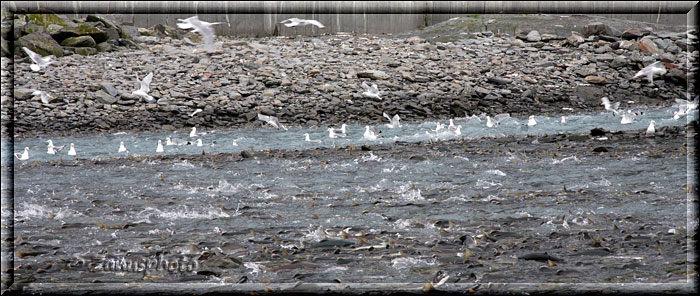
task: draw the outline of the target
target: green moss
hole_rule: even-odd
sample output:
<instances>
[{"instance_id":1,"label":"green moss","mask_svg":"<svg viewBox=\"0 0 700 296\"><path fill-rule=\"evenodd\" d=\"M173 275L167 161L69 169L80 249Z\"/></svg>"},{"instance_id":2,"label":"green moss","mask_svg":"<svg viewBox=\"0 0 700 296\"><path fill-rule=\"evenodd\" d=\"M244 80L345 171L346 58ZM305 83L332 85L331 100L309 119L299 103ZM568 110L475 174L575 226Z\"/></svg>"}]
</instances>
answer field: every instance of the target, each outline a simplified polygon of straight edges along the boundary
<instances>
[{"instance_id":1,"label":"green moss","mask_svg":"<svg viewBox=\"0 0 700 296\"><path fill-rule=\"evenodd\" d=\"M469 14L471 15L467 15L464 17L475 18L479 18L483 17L478 14Z\"/></svg>"},{"instance_id":2,"label":"green moss","mask_svg":"<svg viewBox=\"0 0 700 296\"><path fill-rule=\"evenodd\" d=\"M52 24L63 26L73 26L74 24L62 18L55 14L28 14L27 17L30 21L38 25L45 27L45 28Z\"/></svg>"}]
</instances>

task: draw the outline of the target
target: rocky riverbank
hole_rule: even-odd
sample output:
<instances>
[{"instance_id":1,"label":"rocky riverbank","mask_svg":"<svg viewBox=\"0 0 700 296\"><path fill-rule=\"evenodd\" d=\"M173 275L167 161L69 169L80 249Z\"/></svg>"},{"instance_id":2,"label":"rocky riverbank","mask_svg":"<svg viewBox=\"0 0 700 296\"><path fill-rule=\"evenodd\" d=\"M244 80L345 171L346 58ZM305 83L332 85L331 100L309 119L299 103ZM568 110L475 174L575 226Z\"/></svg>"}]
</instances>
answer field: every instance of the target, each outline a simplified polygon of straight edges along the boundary
<instances>
[{"instance_id":1,"label":"rocky riverbank","mask_svg":"<svg viewBox=\"0 0 700 296\"><path fill-rule=\"evenodd\" d=\"M61 57L44 71L31 72L28 58L3 59L2 121L4 131L11 123L16 137L139 130L169 130L196 126L216 128L262 125L256 118L257 113L277 116L287 126L335 125L341 123L377 124L383 121L382 113L399 114L404 121L452 118L475 114L510 113L513 117L537 114L580 113L601 111L600 98L604 96L622 102L621 107L672 105L677 98L685 98L697 70L696 30L655 31L642 23L630 28L613 28L602 22L588 24L582 34L559 35L555 32L517 32L516 36L494 32L465 33L468 23L451 20L410 34L391 36L339 34L314 37L218 38L214 53L192 52L202 46L188 40L153 34L133 38L141 48L101 53L89 56L75 55ZM136 88L136 77L142 78L150 72L154 73L150 94L158 101L150 104L131 94ZM666 74L655 77L653 85L641 78L631 79L638 70L656 61L662 61L667 68ZM419 37L425 32L434 33L447 26L456 39L447 41ZM362 81L378 84L381 100L363 97ZM47 105L32 90L46 90L51 96ZM197 109L204 110L194 116L189 116ZM461 25L465 30L453 30Z\"/></svg>"}]
</instances>

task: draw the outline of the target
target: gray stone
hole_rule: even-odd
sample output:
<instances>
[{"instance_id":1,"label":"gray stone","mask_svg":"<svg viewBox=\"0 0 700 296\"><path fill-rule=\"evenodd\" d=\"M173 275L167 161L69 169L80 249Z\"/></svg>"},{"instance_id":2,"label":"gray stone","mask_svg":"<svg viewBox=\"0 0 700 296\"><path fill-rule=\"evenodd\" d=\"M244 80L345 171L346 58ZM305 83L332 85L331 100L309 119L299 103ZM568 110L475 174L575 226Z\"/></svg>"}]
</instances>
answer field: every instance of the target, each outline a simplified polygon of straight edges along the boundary
<instances>
[{"instance_id":1,"label":"gray stone","mask_svg":"<svg viewBox=\"0 0 700 296\"><path fill-rule=\"evenodd\" d=\"M626 40L633 39L637 39L639 38L650 34L649 30L633 28L624 31L621 36L622 39L628 39Z\"/></svg>"},{"instance_id":2,"label":"gray stone","mask_svg":"<svg viewBox=\"0 0 700 296\"><path fill-rule=\"evenodd\" d=\"M624 56L616 56L610 63L610 67L615 69L626 66L628 63L628 62Z\"/></svg>"},{"instance_id":3,"label":"gray stone","mask_svg":"<svg viewBox=\"0 0 700 296\"><path fill-rule=\"evenodd\" d=\"M531 31L527 34L526 39L531 42L538 42L542 40L542 39L538 31L534 30L532 31Z\"/></svg>"},{"instance_id":4,"label":"gray stone","mask_svg":"<svg viewBox=\"0 0 700 296\"><path fill-rule=\"evenodd\" d=\"M96 48L98 52L107 52L111 50L112 50L112 45L111 45L107 42L103 42L98 44L94 47Z\"/></svg>"},{"instance_id":5,"label":"gray stone","mask_svg":"<svg viewBox=\"0 0 700 296\"><path fill-rule=\"evenodd\" d=\"M97 101L102 103L105 104L112 104L116 102L117 102L117 98L101 90L98 90L94 95Z\"/></svg>"},{"instance_id":6,"label":"gray stone","mask_svg":"<svg viewBox=\"0 0 700 296\"><path fill-rule=\"evenodd\" d=\"M62 47L63 46L70 47L95 47L96 43L92 37L88 36L80 36L76 37L71 37L67 38L61 42Z\"/></svg>"},{"instance_id":7,"label":"gray stone","mask_svg":"<svg viewBox=\"0 0 700 296\"><path fill-rule=\"evenodd\" d=\"M389 78L389 75L382 71L376 70L362 70L364 71L360 71L356 74L358 78L369 78L375 80L384 80Z\"/></svg>"},{"instance_id":8,"label":"gray stone","mask_svg":"<svg viewBox=\"0 0 700 296\"><path fill-rule=\"evenodd\" d=\"M49 34L43 33L33 33L21 37L15 41L15 45L19 48L26 47L35 52L43 56L52 55L56 57L64 57L63 50L59 44ZM25 51L21 51L22 55L26 55Z\"/></svg>"},{"instance_id":9,"label":"gray stone","mask_svg":"<svg viewBox=\"0 0 700 296\"><path fill-rule=\"evenodd\" d=\"M607 25L600 22L593 22L595 23L590 23L585 26L584 29L584 35L585 37L594 36L605 35L612 36L613 34L613 30Z\"/></svg>"}]
</instances>

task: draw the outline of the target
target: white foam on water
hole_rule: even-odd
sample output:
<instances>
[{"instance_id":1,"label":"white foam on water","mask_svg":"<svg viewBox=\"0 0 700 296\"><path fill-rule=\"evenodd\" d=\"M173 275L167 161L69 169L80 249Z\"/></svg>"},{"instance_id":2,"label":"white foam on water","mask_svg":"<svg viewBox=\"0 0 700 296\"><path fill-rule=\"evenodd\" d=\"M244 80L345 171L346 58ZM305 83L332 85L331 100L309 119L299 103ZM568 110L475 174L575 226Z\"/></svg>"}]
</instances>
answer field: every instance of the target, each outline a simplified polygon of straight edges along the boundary
<instances>
[{"instance_id":1,"label":"white foam on water","mask_svg":"<svg viewBox=\"0 0 700 296\"><path fill-rule=\"evenodd\" d=\"M38 204L23 202L15 210L15 218L22 218L26 219L37 218L45 218L50 219L49 215L54 215L52 219L62 219L70 217L79 216L85 216L78 212L66 209L52 209L46 206Z\"/></svg>"},{"instance_id":2,"label":"white foam on water","mask_svg":"<svg viewBox=\"0 0 700 296\"><path fill-rule=\"evenodd\" d=\"M399 188L395 192L399 194L399 198L403 200L410 201L415 201L424 200L424 198L422 197L420 189L417 189L413 188L410 184L400 185Z\"/></svg>"},{"instance_id":3,"label":"white foam on water","mask_svg":"<svg viewBox=\"0 0 700 296\"><path fill-rule=\"evenodd\" d=\"M475 182L475 187L483 189L487 189L491 187L500 186L502 186L502 183L494 182L487 180L478 179L476 183Z\"/></svg>"},{"instance_id":4,"label":"white foam on water","mask_svg":"<svg viewBox=\"0 0 700 296\"><path fill-rule=\"evenodd\" d=\"M435 264L434 260L429 261L427 260L415 258L407 257L399 257L401 258L396 258L391 261L392 267L399 270L403 270L408 269L414 267L421 267L434 266Z\"/></svg>"},{"instance_id":5,"label":"white foam on water","mask_svg":"<svg viewBox=\"0 0 700 296\"><path fill-rule=\"evenodd\" d=\"M152 216L156 216L161 218L173 220L186 219L207 219L207 220L219 218L229 218L230 215L219 208L208 208L195 210L187 208L187 206L182 205L174 209L162 210L150 207L147 208L138 214L149 218Z\"/></svg>"}]
</instances>

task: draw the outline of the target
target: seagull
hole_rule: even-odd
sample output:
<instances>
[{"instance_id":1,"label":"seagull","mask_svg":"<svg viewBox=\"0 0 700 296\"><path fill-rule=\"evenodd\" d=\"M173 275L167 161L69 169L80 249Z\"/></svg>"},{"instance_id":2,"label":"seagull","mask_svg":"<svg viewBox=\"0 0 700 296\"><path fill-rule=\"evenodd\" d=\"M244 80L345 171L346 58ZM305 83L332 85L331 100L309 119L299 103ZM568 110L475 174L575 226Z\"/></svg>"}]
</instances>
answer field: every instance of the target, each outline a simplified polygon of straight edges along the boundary
<instances>
[{"instance_id":1,"label":"seagull","mask_svg":"<svg viewBox=\"0 0 700 296\"><path fill-rule=\"evenodd\" d=\"M201 139L197 139L196 142L196 146L201 147L203 146L202 140Z\"/></svg>"},{"instance_id":2,"label":"seagull","mask_svg":"<svg viewBox=\"0 0 700 296\"><path fill-rule=\"evenodd\" d=\"M169 137L167 137L166 140L166 145L176 145L180 146L183 145L187 145L191 144L191 142L179 139L176 138L172 139Z\"/></svg>"},{"instance_id":3,"label":"seagull","mask_svg":"<svg viewBox=\"0 0 700 296\"><path fill-rule=\"evenodd\" d=\"M123 152L127 152L127 151L124 145L123 140L122 142L121 140L120 145L118 152L120 153Z\"/></svg>"},{"instance_id":4,"label":"seagull","mask_svg":"<svg viewBox=\"0 0 700 296\"><path fill-rule=\"evenodd\" d=\"M198 133L196 131L196 127L192 127L192 129L189 135L191 137L203 136L209 133L206 132ZM180 145L184 145L181 143L175 143L173 144ZM177 140L176 138L175 140Z\"/></svg>"},{"instance_id":5,"label":"seagull","mask_svg":"<svg viewBox=\"0 0 700 296\"><path fill-rule=\"evenodd\" d=\"M453 119L449 119L449 123L448 130L453 131L457 130L457 126L454 125Z\"/></svg>"},{"instance_id":6,"label":"seagull","mask_svg":"<svg viewBox=\"0 0 700 296\"><path fill-rule=\"evenodd\" d=\"M376 84L372 84L370 87L366 82L362 81L362 86L366 89L364 93L363 91L363 95L370 98L375 98L381 100L380 96L379 95L380 92L379 91Z\"/></svg>"},{"instance_id":7,"label":"seagull","mask_svg":"<svg viewBox=\"0 0 700 296\"><path fill-rule=\"evenodd\" d=\"M486 117L487 121L487 127L491 128L499 125L501 121L505 119L510 117L511 116L507 113L501 113L503 114L498 114L493 117L495 118L492 118L489 116Z\"/></svg>"},{"instance_id":8,"label":"seagull","mask_svg":"<svg viewBox=\"0 0 700 296\"><path fill-rule=\"evenodd\" d=\"M390 124L386 124L387 127L392 129L394 128L401 127L400 122L400 118L398 114L395 114L393 118L389 117L384 111L382 115L390 121Z\"/></svg>"},{"instance_id":9,"label":"seagull","mask_svg":"<svg viewBox=\"0 0 700 296\"><path fill-rule=\"evenodd\" d=\"M444 124L442 124L438 122L436 126L435 130L432 130L436 133L437 133L444 129Z\"/></svg>"},{"instance_id":10,"label":"seagull","mask_svg":"<svg viewBox=\"0 0 700 296\"><path fill-rule=\"evenodd\" d=\"M632 79L634 79L641 76L646 76L649 82L649 84L653 84L653 78L654 74L658 74L663 75L667 72L666 67L659 61L656 62L651 64L643 68L638 72L636 74Z\"/></svg>"},{"instance_id":11,"label":"seagull","mask_svg":"<svg viewBox=\"0 0 700 296\"><path fill-rule=\"evenodd\" d=\"M50 154L54 155L55 153L60 151L64 149L65 145L58 147L53 144L52 140L48 139L50 140L47 140L48 144L48 148L47 153Z\"/></svg>"},{"instance_id":12,"label":"seagull","mask_svg":"<svg viewBox=\"0 0 700 296\"><path fill-rule=\"evenodd\" d=\"M561 116L561 125L566 125L567 123L565 117L566 116Z\"/></svg>"},{"instance_id":13,"label":"seagull","mask_svg":"<svg viewBox=\"0 0 700 296\"><path fill-rule=\"evenodd\" d=\"M534 115L530 115L527 124L527 126L533 126L537 124L537 122L535 120Z\"/></svg>"},{"instance_id":14,"label":"seagull","mask_svg":"<svg viewBox=\"0 0 700 296\"><path fill-rule=\"evenodd\" d=\"M197 109L192 113L191 112L190 117L192 117L198 113L203 111L203 110L199 108Z\"/></svg>"},{"instance_id":15,"label":"seagull","mask_svg":"<svg viewBox=\"0 0 700 296\"><path fill-rule=\"evenodd\" d=\"M69 152L68 153L69 156L74 156L76 155L75 146L74 148L74 143L71 143Z\"/></svg>"},{"instance_id":16,"label":"seagull","mask_svg":"<svg viewBox=\"0 0 700 296\"><path fill-rule=\"evenodd\" d=\"M454 134L459 136L460 134L461 136L461 130L462 126L460 125L459 125L453 130L452 131Z\"/></svg>"},{"instance_id":17,"label":"seagull","mask_svg":"<svg viewBox=\"0 0 700 296\"><path fill-rule=\"evenodd\" d=\"M346 134L336 134L333 128L330 128L328 129L329 133L329 137L332 138L346 137Z\"/></svg>"},{"instance_id":18,"label":"seagull","mask_svg":"<svg viewBox=\"0 0 700 296\"><path fill-rule=\"evenodd\" d=\"M654 128L655 121L653 120L651 120L649 125L646 131L646 135L653 135L655 132L655 126Z\"/></svg>"},{"instance_id":19,"label":"seagull","mask_svg":"<svg viewBox=\"0 0 700 296\"><path fill-rule=\"evenodd\" d=\"M302 26L313 25L319 28L325 28L325 26L319 22L315 20L308 20L296 18L290 18L279 23L285 24L286 27L291 27ZM287 23L284 22L289 22Z\"/></svg>"},{"instance_id":20,"label":"seagull","mask_svg":"<svg viewBox=\"0 0 700 296\"><path fill-rule=\"evenodd\" d=\"M53 63L50 59L55 57L53 55L45 57L42 57L41 55L34 52L25 47L21 47L27 54L34 63L30 65L30 67L34 72L39 71L43 68L44 68Z\"/></svg>"},{"instance_id":21,"label":"seagull","mask_svg":"<svg viewBox=\"0 0 700 296\"><path fill-rule=\"evenodd\" d=\"M614 115L618 115L620 111L616 110L619 108L620 102L615 102L617 103L611 104L611 103L607 97L604 97L600 99L602 101L601 105L604 105L605 109L605 110L613 112Z\"/></svg>"},{"instance_id":22,"label":"seagull","mask_svg":"<svg viewBox=\"0 0 700 296\"><path fill-rule=\"evenodd\" d=\"M161 153L165 151L164 150L161 140L158 140L158 143L156 151L157 153Z\"/></svg>"},{"instance_id":23,"label":"seagull","mask_svg":"<svg viewBox=\"0 0 700 296\"><path fill-rule=\"evenodd\" d=\"M47 92L43 91L35 90L32 94L32 95L37 96L37 95L42 97L41 98L42 103L47 104L49 104L49 98L51 98L51 97Z\"/></svg>"},{"instance_id":24,"label":"seagull","mask_svg":"<svg viewBox=\"0 0 700 296\"><path fill-rule=\"evenodd\" d=\"M344 123L342 124L340 129L334 129L334 132L342 134L346 134L346 124Z\"/></svg>"},{"instance_id":25,"label":"seagull","mask_svg":"<svg viewBox=\"0 0 700 296\"><path fill-rule=\"evenodd\" d=\"M138 82L140 86L138 90L132 92L132 95L136 95L142 97L147 101L145 102L151 103L155 101L155 99L151 96L147 94L150 90L149 86L151 82L153 77L153 73L151 71L144 79L140 81L138 79L138 74L136 74L136 77Z\"/></svg>"},{"instance_id":26,"label":"seagull","mask_svg":"<svg viewBox=\"0 0 700 296\"><path fill-rule=\"evenodd\" d=\"M237 139L233 139L232 144L232 146L238 146L237 141L236 143Z\"/></svg>"},{"instance_id":27,"label":"seagull","mask_svg":"<svg viewBox=\"0 0 700 296\"><path fill-rule=\"evenodd\" d=\"M374 141L375 140L378 138L378 134L377 136L370 128L370 126L365 126L365 130L364 135L363 135L365 139Z\"/></svg>"},{"instance_id":28,"label":"seagull","mask_svg":"<svg viewBox=\"0 0 700 296\"><path fill-rule=\"evenodd\" d=\"M632 114L628 109L628 113L625 114L624 112L622 115L621 122L619 123L624 124L629 124L633 122L634 122L634 114Z\"/></svg>"},{"instance_id":29,"label":"seagull","mask_svg":"<svg viewBox=\"0 0 700 296\"><path fill-rule=\"evenodd\" d=\"M275 127L279 129L280 127L284 129L285 131L288 130L285 126L280 123L277 117L271 116L261 115L263 114L258 113L258 119L262 121L264 121Z\"/></svg>"},{"instance_id":30,"label":"seagull","mask_svg":"<svg viewBox=\"0 0 700 296\"><path fill-rule=\"evenodd\" d=\"M20 160L28 160L29 158L29 148L27 147L26 146L23 153L15 153L15 157L19 159Z\"/></svg>"},{"instance_id":31,"label":"seagull","mask_svg":"<svg viewBox=\"0 0 700 296\"><path fill-rule=\"evenodd\" d=\"M678 111L674 112L674 119L677 120L681 117L686 115L690 112L698 107L698 96L696 96L694 100L692 102L688 100L678 99L675 100L678 105L679 109Z\"/></svg>"},{"instance_id":32,"label":"seagull","mask_svg":"<svg viewBox=\"0 0 700 296\"><path fill-rule=\"evenodd\" d=\"M318 139L316 140L311 140L308 133L304 133L303 136L305 136L305 141L308 142L317 143L321 143L322 141Z\"/></svg>"},{"instance_id":33,"label":"seagull","mask_svg":"<svg viewBox=\"0 0 700 296\"><path fill-rule=\"evenodd\" d=\"M183 23L178 23L177 26L182 29L193 29L192 32L196 32L202 35L205 45L205 49L210 52L213 51L213 47L215 35L212 27L211 29L211 25L222 24L221 22L215 23L211 23L199 20L197 15L183 20L179 19L177 20Z\"/></svg>"}]
</instances>

